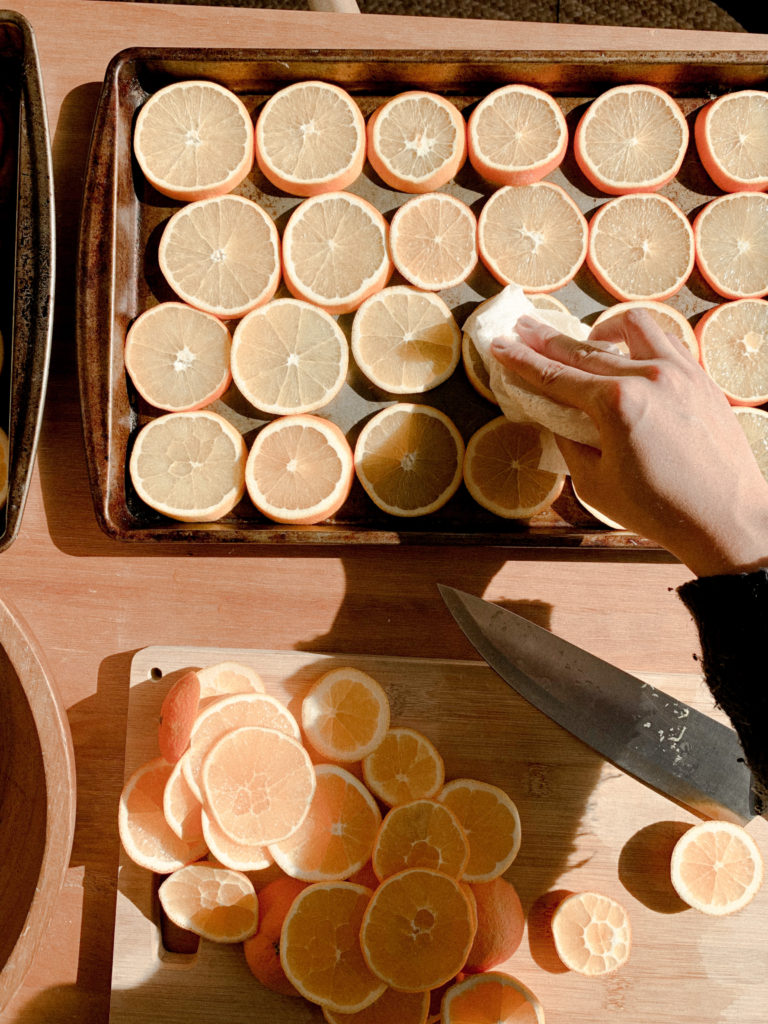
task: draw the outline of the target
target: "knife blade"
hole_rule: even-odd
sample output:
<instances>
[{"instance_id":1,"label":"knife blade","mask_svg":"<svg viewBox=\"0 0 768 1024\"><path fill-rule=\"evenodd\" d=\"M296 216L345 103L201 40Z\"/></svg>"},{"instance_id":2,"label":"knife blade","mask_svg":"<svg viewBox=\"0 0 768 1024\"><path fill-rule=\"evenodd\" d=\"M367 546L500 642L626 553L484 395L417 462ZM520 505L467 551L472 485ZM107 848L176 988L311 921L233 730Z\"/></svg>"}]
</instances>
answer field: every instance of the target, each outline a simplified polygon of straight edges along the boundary
<instances>
[{"instance_id":1,"label":"knife blade","mask_svg":"<svg viewBox=\"0 0 768 1024\"><path fill-rule=\"evenodd\" d=\"M604 661L507 609L439 583L439 591L455 620L481 656L513 690L608 761L655 790L706 818L723 818L744 825L760 812L742 749L735 731L657 688Z\"/></svg>"}]
</instances>

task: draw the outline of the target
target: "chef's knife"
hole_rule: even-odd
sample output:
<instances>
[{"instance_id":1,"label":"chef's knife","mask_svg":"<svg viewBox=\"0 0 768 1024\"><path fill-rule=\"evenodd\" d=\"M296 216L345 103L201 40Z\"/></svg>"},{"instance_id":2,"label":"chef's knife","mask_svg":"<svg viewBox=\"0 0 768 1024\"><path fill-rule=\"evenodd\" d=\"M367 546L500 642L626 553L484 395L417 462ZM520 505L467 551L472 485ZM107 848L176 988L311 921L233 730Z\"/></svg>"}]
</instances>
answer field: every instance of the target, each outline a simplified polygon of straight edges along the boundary
<instances>
[{"instance_id":1,"label":"chef's knife","mask_svg":"<svg viewBox=\"0 0 768 1024\"><path fill-rule=\"evenodd\" d=\"M478 652L512 689L611 763L656 790L707 818L724 818L744 825L759 812L753 791L752 777L735 731L647 683L598 658L508 610L477 597L438 584L441 595L454 618Z\"/></svg>"}]
</instances>

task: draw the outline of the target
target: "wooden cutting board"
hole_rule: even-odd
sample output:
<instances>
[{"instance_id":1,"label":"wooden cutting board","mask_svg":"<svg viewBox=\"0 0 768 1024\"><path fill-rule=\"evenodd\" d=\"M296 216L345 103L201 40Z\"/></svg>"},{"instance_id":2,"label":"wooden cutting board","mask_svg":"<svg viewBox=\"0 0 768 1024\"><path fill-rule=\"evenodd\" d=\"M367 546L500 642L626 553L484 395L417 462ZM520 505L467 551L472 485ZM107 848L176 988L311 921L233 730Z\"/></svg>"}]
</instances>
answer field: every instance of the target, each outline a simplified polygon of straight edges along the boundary
<instances>
[{"instance_id":1,"label":"wooden cutting board","mask_svg":"<svg viewBox=\"0 0 768 1024\"><path fill-rule=\"evenodd\" d=\"M446 778L471 776L503 787L518 804L524 833L520 853L506 875L518 889L529 919L523 944L503 968L523 980L540 998L549 1024L765 1024L768 1001L768 883L744 911L723 919L710 918L682 905L670 887L668 872L670 847L696 817L608 764L513 693L485 663L355 655L322 655L291 651L166 647L150 647L139 652L132 661L125 766L126 775L157 754L156 727L162 697L181 670L233 659L250 664L262 675L268 692L285 701L296 715L308 686L323 672L338 665L354 665L377 677L390 695L393 723L419 729L431 738L445 758ZM196 954L172 953L162 948L153 876L121 855L118 881L110 1024L294 1024L324 1021L320 1009L303 1000L280 997L264 989L248 972L241 949L202 941ZM630 912L634 945L628 965L605 979L586 979L565 970L554 954L546 918L558 891L596 889L621 901ZM711 715L713 702L700 675L643 675L650 682ZM749 826L768 864L768 823L759 818Z\"/></svg>"}]
</instances>

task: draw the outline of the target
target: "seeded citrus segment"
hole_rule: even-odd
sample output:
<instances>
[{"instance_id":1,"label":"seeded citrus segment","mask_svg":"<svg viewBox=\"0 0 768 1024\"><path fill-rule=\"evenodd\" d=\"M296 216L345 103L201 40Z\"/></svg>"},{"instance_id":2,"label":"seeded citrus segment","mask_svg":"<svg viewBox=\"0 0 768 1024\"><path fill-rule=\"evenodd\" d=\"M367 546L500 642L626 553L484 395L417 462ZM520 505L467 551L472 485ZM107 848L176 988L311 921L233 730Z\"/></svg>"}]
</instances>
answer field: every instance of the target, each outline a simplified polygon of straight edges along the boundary
<instances>
[{"instance_id":1,"label":"seeded citrus segment","mask_svg":"<svg viewBox=\"0 0 768 1024\"><path fill-rule=\"evenodd\" d=\"M507 519L526 519L549 507L562 491L566 474L540 468L551 463L551 457L557 454L556 443L551 432L533 423L515 423L502 416L489 421L472 436L467 445L463 469L464 482L473 498L482 506L495 514Z\"/></svg>"},{"instance_id":2,"label":"seeded citrus segment","mask_svg":"<svg viewBox=\"0 0 768 1024\"><path fill-rule=\"evenodd\" d=\"M450 308L439 296L404 286L392 286L367 299L356 312L352 325L351 348L357 365L373 384L392 394L416 394L430 390L447 380L457 366L460 350L460 332Z\"/></svg>"},{"instance_id":3,"label":"seeded citrus segment","mask_svg":"<svg viewBox=\"0 0 768 1024\"><path fill-rule=\"evenodd\" d=\"M315 767L316 787L307 816L297 831L285 840L270 844L269 851L279 866L289 875L310 882L338 880L349 878L369 861L381 820L381 814L375 801L364 785L341 766L325 764Z\"/></svg>"},{"instance_id":4,"label":"seeded citrus segment","mask_svg":"<svg viewBox=\"0 0 768 1024\"><path fill-rule=\"evenodd\" d=\"M764 477L768 480L768 414L765 410L745 407L735 407L734 411L749 443L750 447Z\"/></svg>"},{"instance_id":5,"label":"seeded citrus segment","mask_svg":"<svg viewBox=\"0 0 768 1024\"><path fill-rule=\"evenodd\" d=\"M166 820L163 808L165 789L174 767L162 758L155 758L138 768L127 780L120 797L118 816L119 835L125 852L137 865L162 874L168 874L204 855L207 848L201 837L194 837L188 842L178 836L172 829Z\"/></svg>"},{"instance_id":6,"label":"seeded citrus segment","mask_svg":"<svg viewBox=\"0 0 768 1024\"><path fill-rule=\"evenodd\" d=\"M350 667L342 667L325 672L312 686L302 702L301 723L307 739L321 755L334 761L347 762L359 761L377 747L388 730L390 721L390 707L386 692L376 680L366 673Z\"/></svg>"},{"instance_id":7,"label":"seeded citrus segment","mask_svg":"<svg viewBox=\"0 0 768 1024\"><path fill-rule=\"evenodd\" d=\"M435 93L413 90L394 97L375 110L367 125L368 159L379 177L392 188L409 193L423 193L436 190L453 178L465 161L467 152L466 126L462 115L450 101Z\"/></svg>"},{"instance_id":8,"label":"seeded citrus segment","mask_svg":"<svg viewBox=\"0 0 768 1024\"><path fill-rule=\"evenodd\" d=\"M662 301L678 292L692 271L694 263L694 243L692 229L684 213L666 197L652 193L619 196L599 207L590 223L587 262L598 282L614 297L622 301L650 299Z\"/></svg>"},{"instance_id":9,"label":"seeded citrus segment","mask_svg":"<svg viewBox=\"0 0 768 1024\"><path fill-rule=\"evenodd\" d=\"M364 489L379 508L390 514L405 517L426 515L442 507L459 488L464 451L463 441L456 427L444 413L432 407L407 403L399 403L381 410L366 423L357 440L354 457L355 471Z\"/></svg>"},{"instance_id":10,"label":"seeded citrus segment","mask_svg":"<svg viewBox=\"0 0 768 1024\"><path fill-rule=\"evenodd\" d=\"M760 299L742 299L712 307L697 323L695 330L699 343L702 366L722 389L732 405L761 405L768 401L768 301Z\"/></svg>"},{"instance_id":11,"label":"seeded citrus segment","mask_svg":"<svg viewBox=\"0 0 768 1024\"><path fill-rule=\"evenodd\" d=\"M343 332L334 319L322 309L297 299L275 299L250 313L240 321L234 332L232 348L232 373L237 387L253 406L265 412L277 415L308 413L326 406L340 391L346 378L349 354L349 347Z\"/></svg>"},{"instance_id":12,"label":"seeded citrus segment","mask_svg":"<svg viewBox=\"0 0 768 1024\"><path fill-rule=\"evenodd\" d=\"M554 912L551 925L556 951L565 965L577 973L592 977L611 973L621 967L628 959L631 947L631 930L629 918L624 907L613 898L594 892L578 892L570 895L560 902Z\"/></svg>"},{"instance_id":13,"label":"seeded citrus segment","mask_svg":"<svg viewBox=\"0 0 768 1024\"><path fill-rule=\"evenodd\" d=\"M495 90L480 101L471 113L467 123L469 160L476 171L494 185L527 185L539 180L559 166L565 156L568 140L568 131L564 115L555 100L545 92L530 86L514 83Z\"/></svg>"},{"instance_id":14,"label":"seeded citrus segment","mask_svg":"<svg viewBox=\"0 0 768 1024\"><path fill-rule=\"evenodd\" d=\"M765 191L768 187L768 95L765 91L745 89L726 94L707 103L697 114L694 133L698 154L707 172L718 187L727 192L746 191Z\"/></svg>"},{"instance_id":15,"label":"seeded citrus segment","mask_svg":"<svg viewBox=\"0 0 768 1024\"><path fill-rule=\"evenodd\" d=\"M677 103L664 91L654 86L642 84L626 84L610 89L592 101L580 120L574 135L574 154L579 167L593 185L611 195L655 191L674 178L682 163L688 143L689 133L684 114Z\"/></svg>"},{"instance_id":16,"label":"seeded citrus segment","mask_svg":"<svg viewBox=\"0 0 768 1024\"><path fill-rule=\"evenodd\" d=\"M495 191L483 206L478 221L478 245L480 258L493 276L503 284L517 284L527 292L550 292L562 287L575 276L586 256L588 230L585 218L574 202L560 186L542 181L526 186L505 186Z\"/></svg>"},{"instance_id":17,"label":"seeded citrus segment","mask_svg":"<svg viewBox=\"0 0 768 1024\"><path fill-rule=\"evenodd\" d=\"M274 864L274 859L269 852L266 846L256 846L239 843L228 837L204 809L201 812L201 825L203 833L209 852L222 866L234 870L250 872L262 870Z\"/></svg>"},{"instance_id":18,"label":"seeded citrus segment","mask_svg":"<svg viewBox=\"0 0 768 1024\"><path fill-rule=\"evenodd\" d=\"M312 884L302 891L294 900L285 918L280 939L280 960L287 977L301 994L311 1001L337 1012L354 1013L373 1003L385 991L386 985L372 973L364 960L358 935L372 891L363 886L343 881Z\"/></svg>"},{"instance_id":19,"label":"seeded citrus segment","mask_svg":"<svg viewBox=\"0 0 768 1024\"><path fill-rule=\"evenodd\" d=\"M218 414L206 409L194 412L170 413L150 421L138 433L130 456L129 471L132 483L139 497L153 509L174 519L190 522L204 522L218 519L230 512L241 499L245 489L245 465L247 454L244 439L231 424Z\"/></svg>"},{"instance_id":20,"label":"seeded citrus segment","mask_svg":"<svg viewBox=\"0 0 768 1024\"><path fill-rule=\"evenodd\" d=\"M445 1024L544 1024L545 1018L543 1007L535 995L518 980L502 972L489 971L485 973L469 976L449 988L443 997L441 1021Z\"/></svg>"},{"instance_id":21,"label":"seeded citrus segment","mask_svg":"<svg viewBox=\"0 0 768 1024\"><path fill-rule=\"evenodd\" d=\"M284 279L294 297L316 304L331 314L352 312L370 295L384 287L392 271L388 245L388 226L381 213L365 200L350 193L332 192L305 200L292 213L285 228L282 249Z\"/></svg>"},{"instance_id":22,"label":"seeded citrus segment","mask_svg":"<svg viewBox=\"0 0 768 1024\"><path fill-rule=\"evenodd\" d=\"M352 97L340 87L321 81L301 81L283 88L267 100L258 118L256 126L256 157L259 167L267 179L279 188L293 195L306 196L344 189L358 177L363 168L366 149L365 125L362 113Z\"/></svg>"},{"instance_id":23,"label":"seeded citrus segment","mask_svg":"<svg viewBox=\"0 0 768 1024\"><path fill-rule=\"evenodd\" d=\"M215 317L181 303L167 302L155 306L141 314L127 332L124 354L126 369L138 393L154 407L171 412L192 411L208 405L223 394L231 382L230 363L231 336L225 325Z\"/></svg>"},{"instance_id":24,"label":"seeded citrus segment","mask_svg":"<svg viewBox=\"0 0 768 1024\"><path fill-rule=\"evenodd\" d=\"M729 299L756 298L768 294L768 195L761 193L739 192L722 196L709 202L696 216L693 226L696 250L696 263L704 279L720 295Z\"/></svg>"},{"instance_id":25,"label":"seeded citrus segment","mask_svg":"<svg viewBox=\"0 0 768 1024\"><path fill-rule=\"evenodd\" d=\"M372 864L377 877L382 880L402 870L419 867L440 871L460 879L470 856L468 841L456 817L449 808L433 800L421 799L394 807L387 814L377 835L372 855Z\"/></svg>"},{"instance_id":26,"label":"seeded citrus segment","mask_svg":"<svg viewBox=\"0 0 768 1024\"><path fill-rule=\"evenodd\" d=\"M245 845L262 846L286 838L299 828L307 814L315 786L315 772L308 755L301 744L293 738L275 730L253 726L244 726L226 734L216 742L206 756L201 777L204 806L218 826L232 839Z\"/></svg>"},{"instance_id":27,"label":"seeded citrus segment","mask_svg":"<svg viewBox=\"0 0 768 1024\"><path fill-rule=\"evenodd\" d=\"M371 792L380 800L389 806L396 806L420 799L428 799L437 795L443 786L445 772L443 759L432 742L420 732L406 727L391 728L378 747L362 761L363 777Z\"/></svg>"},{"instance_id":28,"label":"seeded citrus segment","mask_svg":"<svg viewBox=\"0 0 768 1024\"><path fill-rule=\"evenodd\" d=\"M337 513L348 497L354 475L353 453L340 427L329 421L312 415L282 417L264 426L257 435L249 454L245 472L248 492L255 507L267 517L277 522L308 525L322 521Z\"/></svg>"},{"instance_id":29,"label":"seeded citrus segment","mask_svg":"<svg viewBox=\"0 0 768 1024\"><path fill-rule=\"evenodd\" d=\"M374 1003L355 1014L339 1014L323 1006L323 1015L328 1024L394 1024L426 1024L430 1005L429 992L409 993L402 992L388 987Z\"/></svg>"},{"instance_id":30,"label":"seeded citrus segment","mask_svg":"<svg viewBox=\"0 0 768 1024\"><path fill-rule=\"evenodd\" d=\"M160 268L168 284L181 299L198 309L225 319L238 318L273 297L280 279L280 242L274 222L258 204L241 196L228 195L191 203L177 211L166 224L159 243L158 256Z\"/></svg>"},{"instance_id":31,"label":"seeded citrus segment","mask_svg":"<svg viewBox=\"0 0 768 1024\"><path fill-rule=\"evenodd\" d=\"M158 898L169 919L179 926L212 941L228 943L242 942L256 930L258 923L258 900L252 883L243 873L202 864L193 864L174 872L158 888Z\"/></svg>"},{"instance_id":32,"label":"seeded citrus segment","mask_svg":"<svg viewBox=\"0 0 768 1024\"><path fill-rule=\"evenodd\" d=\"M469 841L470 855L463 877L466 882L487 882L503 874L516 858L521 842L521 826L518 810L511 798L501 788L476 780L464 778L452 780L445 785L435 798L453 812Z\"/></svg>"},{"instance_id":33,"label":"seeded citrus segment","mask_svg":"<svg viewBox=\"0 0 768 1024\"><path fill-rule=\"evenodd\" d=\"M435 988L451 980L462 968L474 938L474 925L469 904L457 880L445 874L427 869L417 868L402 871L386 879L375 891L366 909L360 932L360 941L365 959L372 971L390 986L402 991L422 991Z\"/></svg>"},{"instance_id":34,"label":"seeded citrus segment","mask_svg":"<svg viewBox=\"0 0 768 1024\"><path fill-rule=\"evenodd\" d=\"M593 326L603 323L618 315L633 309L643 309L647 311L665 333L672 336L689 350L699 360L699 346L694 329L682 313L670 305L650 300L636 300L613 305L604 310L596 319Z\"/></svg>"},{"instance_id":35,"label":"seeded citrus segment","mask_svg":"<svg viewBox=\"0 0 768 1024\"><path fill-rule=\"evenodd\" d=\"M140 108L134 129L133 148L138 163L147 180L163 194L186 202L223 195L241 183L252 169L254 155L254 129L249 112L236 94L212 81L184 81L172 83L153 94Z\"/></svg>"},{"instance_id":36,"label":"seeded citrus segment","mask_svg":"<svg viewBox=\"0 0 768 1024\"><path fill-rule=\"evenodd\" d=\"M463 282L475 268L477 261L477 223L474 213L465 203L451 195L437 192L416 196L398 208L392 218L390 229L390 244L392 260L397 271L412 285L428 291L444 290Z\"/></svg>"}]
</instances>

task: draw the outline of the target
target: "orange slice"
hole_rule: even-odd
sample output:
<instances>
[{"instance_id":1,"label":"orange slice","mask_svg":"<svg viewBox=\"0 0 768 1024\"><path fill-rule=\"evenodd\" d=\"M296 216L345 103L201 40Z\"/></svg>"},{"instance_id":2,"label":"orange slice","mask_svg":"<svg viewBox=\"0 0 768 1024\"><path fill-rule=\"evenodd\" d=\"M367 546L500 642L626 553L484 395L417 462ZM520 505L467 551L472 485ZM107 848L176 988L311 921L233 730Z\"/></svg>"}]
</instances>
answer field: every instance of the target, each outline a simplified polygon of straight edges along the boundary
<instances>
[{"instance_id":1,"label":"orange slice","mask_svg":"<svg viewBox=\"0 0 768 1024\"><path fill-rule=\"evenodd\" d=\"M183 773L183 758L174 764L163 791L163 811L166 821L174 833L181 839L188 843L195 843L205 839L202 822L202 805L187 783Z\"/></svg>"},{"instance_id":2,"label":"orange slice","mask_svg":"<svg viewBox=\"0 0 768 1024\"><path fill-rule=\"evenodd\" d=\"M425 515L440 509L453 496L460 485L464 446L461 436L452 421L438 409L419 404L399 403L380 410L364 426L357 440L354 455L354 467L361 484L373 502L382 510L395 516L410 517Z\"/></svg>"},{"instance_id":3,"label":"orange slice","mask_svg":"<svg viewBox=\"0 0 768 1024\"><path fill-rule=\"evenodd\" d=\"M444 763L437 749L428 738L418 731L404 727L391 728L376 749L362 760L363 777L368 787L379 800L391 807L433 797L440 791L444 780Z\"/></svg>"},{"instance_id":4,"label":"orange slice","mask_svg":"<svg viewBox=\"0 0 768 1024\"><path fill-rule=\"evenodd\" d=\"M760 851L749 833L741 827L730 822L714 820L701 823L690 828L676 843L671 857L671 880L678 895L693 908L712 916L724 916L742 909L751 902L761 887L764 870Z\"/></svg>"},{"instance_id":5,"label":"orange slice","mask_svg":"<svg viewBox=\"0 0 768 1024\"><path fill-rule=\"evenodd\" d=\"M326 764L316 766L315 773L317 784L307 816L297 831L286 840L270 844L269 851L279 866L289 875L305 881L315 882L347 879L369 861L382 816L375 801L359 780L339 766Z\"/></svg>"},{"instance_id":6,"label":"orange slice","mask_svg":"<svg viewBox=\"0 0 768 1024\"><path fill-rule=\"evenodd\" d=\"M470 855L463 877L467 882L487 882L503 874L515 859L521 845L521 828L519 815L516 805L504 791L494 785L467 778L460 778L447 783L435 798L453 812L469 841Z\"/></svg>"},{"instance_id":7,"label":"orange slice","mask_svg":"<svg viewBox=\"0 0 768 1024\"><path fill-rule=\"evenodd\" d=\"M694 263L694 246L692 229L684 213L666 197L652 193L619 196L599 207L590 222L587 263L598 282L615 298L624 301L651 299L661 302L679 291L692 271Z\"/></svg>"},{"instance_id":8,"label":"orange slice","mask_svg":"<svg viewBox=\"0 0 768 1024\"><path fill-rule=\"evenodd\" d=\"M527 185L536 182L557 168L565 156L568 140L568 131L564 115L555 100L542 90L515 82L496 89L479 102L472 112L467 123L469 160L476 171L494 185Z\"/></svg>"},{"instance_id":9,"label":"orange slice","mask_svg":"<svg viewBox=\"0 0 768 1024\"><path fill-rule=\"evenodd\" d=\"M218 414L206 409L194 412L166 414L147 423L138 433L130 456L129 469L131 480L138 495L148 506L171 518L188 522L204 522L216 520L230 512L241 499L245 490L245 468L247 453L244 440L236 428Z\"/></svg>"},{"instance_id":10,"label":"orange slice","mask_svg":"<svg viewBox=\"0 0 768 1024\"><path fill-rule=\"evenodd\" d=\"M392 188L409 193L424 193L436 190L453 178L465 161L467 152L466 125L460 112L449 100L435 93L413 90L394 97L377 108L369 119L367 129L369 162L381 179Z\"/></svg>"},{"instance_id":11,"label":"orange slice","mask_svg":"<svg viewBox=\"0 0 768 1024\"><path fill-rule=\"evenodd\" d=\"M205 808L222 831L237 842L251 846L262 846L285 839L298 829L308 812L315 786L315 772L308 755L299 741L276 730L252 726L244 726L226 734L214 744L204 761L201 782Z\"/></svg>"},{"instance_id":12,"label":"orange slice","mask_svg":"<svg viewBox=\"0 0 768 1024\"><path fill-rule=\"evenodd\" d=\"M328 1024L394 1024L426 1024L430 1003L429 992L406 993L388 987L374 1003L355 1014L339 1014L323 1006L323 1015Z\"/></svg>"},{"instance_id":13,"label":"orange slice","mask_svg":"<svg viewBox=\"0 0 768 1024\"><path fill-rule=\"evenodd\" d=\"M517 284L527 292L552 292L565 285L575 276L586 256L588 231L584 216L574 202L561 187L553 183L541 181L530 185L517 187L506 186L495 191L484 204L478 219L478 246L480 258L493 276L503 284Z\"/></svg>"},{"instance_id":14,"label":"orange slice","mask_svg":"<svg viewBox=\"0 0 768 1024\"><path fill-rule=\"evenodd\" d=\"M189 746L183 765L184 776L190 788L197 797L202 800L201 777L206 756L216 742L227 733L244 726L256 726L277 730L297 740L301 737L298 724L288 709L277 699L264 693L234 693L219 699L202 710L199 714L191 731Z\"/></svg>"},{"instance_id":15,"label":"orange slice","mask_svg":"<svg viewBox=\"0 0 768 1024\"><path fill-rule=\"evenodd\" d=\"M293 211L284 230L282 254L285 283L295 297L315 304L333 315L354 311L369 296L384 287L392 271L388 248L388 226L381 213L364 199L347 192L332 192L305 200Z\"/></svg>"},{"instance_id":16,"label":"orange slice","mask_svg":"<svg viewBox=\"0 0 768 1024\"><path fill-rule=\"evenodd\" d=\"M261 411L276 415L308 413L326 406L340 391L346 379L349 349L345 335L334 319L323 310L306 302L287 298L274 300L248 314L236 327L233 338L231 361L233 377L238 388L251 404Z\"/></svg>"},{"instance_id":17,"label":"orange slice","mask_svg":"<svg viewBox=\"0 0 768 1024\"><path fill-rule=\"evenodd\" d=\"M356 312L352 325L351 346L358 367L374 385L392 394L416 394L430 390L447 380L455 369L459 358L460 332L450 308L439 296L404 286L393 286L385 289L367 299Z\"/></svg>"},{"instance_id":18,"label":"orange slice","mask_svg":"<svg viewBox=\"0 0 768 1024\"><path fill-rule=\"evenodd\" d=\"M186 202L219 196L229 192L244 180L252 168L254 157L254 130L249 112L236 94L212 81L180 81L161 88L142 105L136 119L133 141L134 155L147 180L162 194Z\"/></svg>"},{"instance_id":19,"label":"orange slice","mask_svg":"<svg viewBox=\"0 0 768 1024\"><path fill-rule=\"evenodd\" d=\"M768 480L768 414L765 410L743 407L735 407L734 411L749 443L750 447L764 477Z\"/></svg>"},{"instance_id":20,"label":"orange slice","mask_svg":"<svg viewBox=\"0 0 768 1024\"><path fill-rule=\"evenodd\" d=\"M370 888L347 882L340 881L313 884L304 889L294 900L284 920L280 940L280 959L287 978L304 997L337 1012L354 1013L373 1003L385 991L386 985L370 971L363 957L358 936L371 894Z\"/></svg>"},{"instance_id":21,"label":"orange slice","mask_svg":"<svg viewBox=\"0 0 768 1024\"><path fill-rule=\"evenodd\" d=\"M159 243L158 258L161 271L171 289L183 300L195 308L225 319L237 319L274 296L280 277L280 254L279 237L274 222L256 202L240 196L228 195L188 204L176 212L166 224Z\"/></svg>"},{"instance_id":22,"label":"orange slice","mask_svg":"<svg viewBox=\"0 0 768 1024\"><path fill-rule=\"evenodd\" d=\"M469 844L457 818L447 807L433 800L422 799L394 807L387 814L377 835L372 855L373 869L378 879L382 880L398 872L409 868L422 867L443 872L460 879L469 859Z\"/></svg>"},{"instance_id":23,"label":"orange slice","mask_svg":"<svg viewBox=\"0 0 768 1024\"><path fill-rule=\"evenodd\" d=\"M214 664L197 670L197 674L200 684L200 705L201 709L219 697L242 692L264 692L264 684L258 673L248 665L228 661Z\"/></svg>"},{"instance_id":24,"label":"orange slice","mask_svg":"<svg viewBox=\"0 0 768 1024\"><path fill-rule=\"evenodd\" d=\"M551 432L532 423L515 423L501 416L487 422L468 441L463 468L464 481L472 497L483 507L501 517L512 519L526 519L549 507L562 491L566 475L542 468L542 459L547 464L548 455L556 455L557 447Z\"/></svg>"},{"instance_id":25,"label":"orange slice","mask_svg":"<svg viewBox=\"0 0 768 1024\"><path fill-rule=\"evenodd\" d=\"M746 89L726 94L711 101L698 111L694 132L698 154L705 169L716 185L726 192L749 191L765 191L768 187L768 92Z\"/></svg>"},{"instance_id":26,"label":"orange slice","mask_svg":"<svg viewBox=\"0 0 768 1024\"><path fill-rule=\"evenodd\" d=\"M365 911L360 932L360 944L367 963L371 970L388 985L401 991L415 992L435 988L451 980L462 969L474 937L474 927L469 903L458 882L446 874L422 868L403 870L387 879L375 890Z\"/></svg>"},{"instance_id":27,"label":"orange slice","mask_svg":"<svg viewBox=\"0 0 768 1024\"><path fill-rule=\"evenodd\" d=\"M625 908L613 898L594 892L577 892L566 897L556 906L551 924L555 947L559 957L568 968L580 974L592 977L608 974L620 968L628 959L631 947L631 931L630 922Z\"/></svg>"},{"instance_id":28,"label":"orange slice","mask_svg":"<svg viewBox=\"0 0 768 1024\"><path fill-rule=\"evenodd\" d=\"M265 516L279 523L309 525L328 519L340 509L348 497L354 475L354 466L352 450L340 428L330 421L311 415L282 417L269 423L259 431L250 451L245 470L248 493L255 507Z\"/></svg>"},{"instance_id":29,"label":"orange slice","mask_svg":"<svg viewBox=\"0 0 768 1024\"><path fill-rule=\"evenodd\" d=\"M699 343L701 364L721 388L732 405L757 406L768 402L768 301L760 299L743 299L711 307L698 322L695 329Z\"/></svg>"},{"instance_id":30,"label":"orange slice","mask_svg":"<svg viewBox=\"0 0 768 1024\"><path fill-rule=\"evenodd\" d=\"M416 196L405 203L396 210L390 223L390 246L392 260L397 271L411 284L426 291L436 291L452 288L465 280L477 265L477 223L474 213L464 202L446 193L437 192Z\"/></svg>"},{"instance_id":31,"label":"orange slice","mask_svg":"<svg viewBox=\"0 0 768 1024\"><path fill-rule=\"evenodd\" d=\"M352 97L338 86L320 81L300 81L281 89L267 100L256 122L256 157L259 168L269 181L284 191L296 196L308 196L344 189L356 179L363 169L366 147L365 126L362 113Z\"/></svg>"},{"instance_id":32,"label":"orange slice","mask_svg":"<svg viewBox=\"0 0 768 1024\"><path fill-rule=\"evenodd\" d=\"M118 830L124 850L133 861L140 866L161 874L167 874L202 857L208 849L201 838L186 842L173 831L167 822L163 810L164 792L174 767L162 758L156 758L141 766L130 776L121 793L118 812Z\"/></svg>"},{"instance_id":33,"label":"orange slice","mask_svg":"<svg viewBox=\"0 0 768 1024\"><path fill-rule=\"evenodd\" d=\"M162 882L158 890L158 897L167 917L178 926L213 941L224 943L242 942L256 930L258 923L258 901L253 885L243 873L202 864L195 864L179 869Z\"/></svg>"},{"instance_id":34,"label":"orange slice","mask_svg":"<svg viewBox=\"0 0 768 1024\"><path fill-rule=\"evenodd\" d=\"M231 382L230 363L231 336L225 325L217 318L181 303L166 302L151 308L140 315L127 332L124 354L126 370L139 394L153 407L171 412L192 411L206 406L224 394Z\"/></svg>"},{"instance_id":35,"label":"orange slice","mask_svg":"<svg viewBox=\"0 0 768 1024\"><path fill-rule=\"evenodd\" d=\"M366 673L350 667L342 667L325 672L312 686L302 702L301 724L308 741L323 757L340 762L358 761L370 753L380 744L389 728L390 708L386 692L376 680Z\"/></svg>"},{"instance_id":36,"label":"orange slice","mask_svg":"<svg viewBox=\"0 0 768 1024\"><path fill-rule=\"evenodd\" d=\"M443 999L441 1021L445 1024L505 1024L544 1024L545 1018L543 1008L536 996L521 982L509 975L499 972L488 972L466 978L447 990Z\"/></svg>"},{"instance_id":37,"label":"orange slice","mask_svg":"<svg viewBox=\"0 0 768 1024\"><path fill-rule=\"evenodd\" d=\"M683 314L670 305L652 300L636 300L622 303L618 303L604 310L596 319L593 326L603 323L620 314L632 309L641 308L647 310L665 333L673 337L688 349L695 358L699 360L699 346L694 329Z\"/></svg>"},{"instance_id":38,"label":"orange slice","mask_svg":"<svg viewBox=\"0 0 768 1024\"><path fill-rule=\"evenodd\" d=\"M719 295L729 299L756 298L768 294L768 196L762 193L740 192L725 195L711 201L700 210L693 223L696 252L696 263L703 278Z\"/></svg>"},{"instance_id":39,"label":"orange slice","mask_svg":"<svg viewBox=\"0 0 768 1024\"><path fill-rule=\"evenodd\" d=\"M581 170L591 183L603 192L613 195L654 192L673 179L680 168L687 148L689 133L684 114L677 103L662 89L647 84L626 84L609 89L593 101L582 116L574 134L574 155Z\"/></svg>"},{"instance_id":40,"label":"orange slice","mask_svg":"<svg viewBox=\"0 0 768 1024\"><path fill-rule=\"evenodd\" d=\"M240 843L233 840L223 832L207 812L203 809L201 813L201 825L203 833L209 852L223 867L244 872L260 871L274 864L274 859L269 852L266 846L253 846Z\"/></svg>"},{"instance_id":41,"label":"orange slice","mask_svg":"<svg viewBox=\"0 0 768 1024\"><path fill-rule=\"evenodd\" d=\"M199 705L200 685L196 672L190 671L181 676L170 688L163 700L160 711L160 722L158 728L158 744L161 755L170 763L178 761L187 749Z\"/></svg>"}]
</instances>

